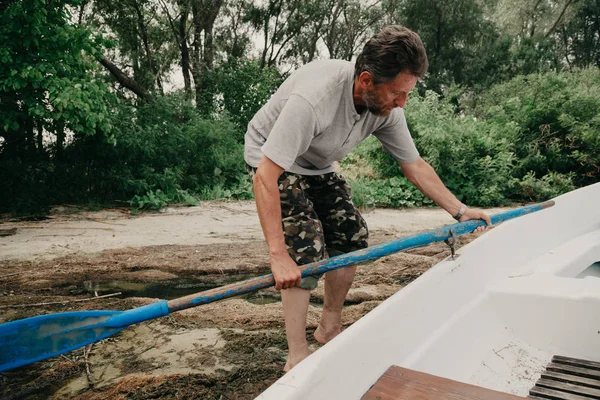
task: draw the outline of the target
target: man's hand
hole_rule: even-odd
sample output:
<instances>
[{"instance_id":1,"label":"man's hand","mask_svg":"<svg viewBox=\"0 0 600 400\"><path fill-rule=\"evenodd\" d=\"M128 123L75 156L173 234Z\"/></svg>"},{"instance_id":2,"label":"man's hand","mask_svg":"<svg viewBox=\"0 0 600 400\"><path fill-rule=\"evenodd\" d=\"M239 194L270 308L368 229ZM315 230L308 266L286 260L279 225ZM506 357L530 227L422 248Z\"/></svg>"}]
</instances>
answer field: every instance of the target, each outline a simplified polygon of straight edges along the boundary
<instances>
[{"instance_id":1,"label":"man's hand","mask_svg":"<svg viewBox=\"0 0 600 400\"><path fill-rule=\"evenodd\" d=\"M453 216L457 215L462 203L447 189L434 170L426 161L419 157L415 162L408 164L400 164L406 178L418 188L422 193L442 207ZM486 221L487 225L476 228L475 232L481 232L492 226L489 216L483 211L467 208L464 214L460 217L459 222L474 219L482 219Z\"/></svg>"},{"instance_id":2,"label":"man's hand","mask_svg":"<svg viewBox=\"0 0 600 400\"><path fill-rule=\"evenodd\" d=\"M288 254L283 254L279 255L271 255L271 269L276 283L274 288L277 290L283 290L298 286L301 280L301 273L298 266Z\"/></svg>"},{"instance_id":3,"label":"man's hand","mask_svg":"<svg viewBox=\"0 0 600 400\"><path fill-rule=\"evenodd\" d=\"M468 207L463 215L459 220L459 222L470 220L483 219L487 224L487 226L480 226L476 228L475 232L479 233L484 231L488 228L492 226L492 224L489 216L483 211L469 208Z\"/></svg>"}]
</instances>

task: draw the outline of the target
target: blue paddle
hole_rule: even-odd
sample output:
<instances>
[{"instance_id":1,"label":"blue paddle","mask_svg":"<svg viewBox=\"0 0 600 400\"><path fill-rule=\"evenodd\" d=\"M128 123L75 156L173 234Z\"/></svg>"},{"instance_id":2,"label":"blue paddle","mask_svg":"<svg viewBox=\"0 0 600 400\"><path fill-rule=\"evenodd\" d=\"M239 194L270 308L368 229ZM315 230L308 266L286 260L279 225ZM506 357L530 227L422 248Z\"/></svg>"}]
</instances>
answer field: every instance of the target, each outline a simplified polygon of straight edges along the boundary
<instances>
[{"instance_id":1,"label":"blue paddle","mask_svg":"<svg viewBox=\"0 0 600 400\"><path fill-rule=\"evenodd\" d=\"M255 278L168 301L162 301L125 311L91 311L69 312L39 316L11 322L0 325L0 372L52 357L101 340L117 333L131 325L167 315L173 312L256 291L275 285L272 273ZM445 240L474 231L478 227L486 224L481 220L470 220L402 238L361 250L341 255L317 262L301 266L302 277L318 274L389 255L399 251ZM493 225L553 206L553 200L543 203L523 207L494 215L491 219Z\"/></svg>"}]
</instances>

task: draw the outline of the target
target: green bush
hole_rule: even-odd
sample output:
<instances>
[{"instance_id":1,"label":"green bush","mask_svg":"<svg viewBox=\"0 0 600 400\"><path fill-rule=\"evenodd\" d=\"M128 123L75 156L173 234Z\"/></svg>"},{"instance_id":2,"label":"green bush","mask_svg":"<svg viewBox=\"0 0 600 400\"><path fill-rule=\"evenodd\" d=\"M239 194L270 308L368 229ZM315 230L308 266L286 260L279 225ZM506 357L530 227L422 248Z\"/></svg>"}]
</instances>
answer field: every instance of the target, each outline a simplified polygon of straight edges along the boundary
<instances>
[{"instance_id":1,"label":"green bush","mask_svg":"<svg viewBox=\"0 0 600 400\"><path fill-rule=\"evenodd\" d=\"M198 193L205 189L218 185L226 187L236 186L245 174L243 159L243 146L235 139L239 135L237 126L228 120L207 120L189 103L179 96L167 96L158 99L155 103L143 105L137 108L126 106L121 107L115 115L113 146L104 146L98 157L98 185L104 193L127 198L134 196L146 196L159 190L170 199L178 199L182 190Z\"/></svg>"},{"instance_id":2,"label":"green bush","mask_svg":"<svg viewBox=\"0 0 600 400\"><path fill-rule=\"evenodd\" d=\"M211 117L215 115L225 115L239 128L236 138L241 144L248 123L276 90L282 82L282 78L276 68L271 67L261 68L259 63L255 61L237 60L231 60L208 72L205 78L203 98L201 107L203 114Z\"/></svg>"},{"instance_id":3,"label":"green bush","mask_svg":"<svg viewBox=\"0 0 600 400\"><path fill-rule=\"evenodd\" d=\"M541 201L598 181L600 176L600 69L594 68L575 72L536 74L516 77L509 82L495 86L475 99L471 93L460 93L460 89L452 88L445 99L430 91L423 97L411 97L405 110L409 128L422 157L431 164L448 188L462 201L472 205L487 207L522 201ZM383 152L378 140L371 138L358 146L342 164L344 171L357 178L351 179L357 203L371 206L426 205L425 198L416 194L407 180L395 181L402 173L396 161L388 154Z\"/></svg>"},{"instance_id":4,"label":"green bush","mask_svg":"<svg viewBox=\"0 0 600 400\"><path fill-rule=\"evenodd\" d=\"M212 120L205 119L197 109L180 95L157 97L155 102L135 107L124 102L113 104L112 131L110 136L99 134L74 137L72 142L64 148L63 157L37 161L0 158L0 165L5 166L11 171L25 171L19 182L18 195L9 193L8 204L11 211L26 212L43 209L49 205L64 202L109 204L116 201L127 202L137 209L156 209L171 203L194 204L207 193L223 193L223 198L250 198L252 194L243 159L243 145L235 139L240 136L238 125L226 119Z\"/></svg>"},{"instance_id":5,"label":"green bush","mask_svg":"<svg viewBox=\"0 0 600 400\"><path fill-rule=\"evenodd\" d=\"M197 197L185 190L177 189L168 194L163 192L160 188L154 191L149 191L144 195L135 195L129 204L135 209L159 209L171 203L177 203L189 206L193 206L198 205L198 201Z\"/></svg>"},{"instance_id":6,"label":"green bush","mask_svg":"<svg viewBox=\"0 0 600 400\"><path fill-rule=\"evenodd\" d=\"M469 204L486 207L506 203L515 184L513 172L516 161L514 151L514 134L513 123L498 124L464 115L455 115L453 106L448 102L441 99L434 92L429 92L425 97L412 99L406 110L408 124L423 158L431 164L448 188L462 201Z\"/></svg>"},{"instance_id":7,"label":"green bush","mask_svg":"<svg viewBox=\"0 0 600 400\"><path fill-rule=\"evenodd\" d=\"M536 178L534 172L528 172L519 184L522 195L526 200L538 202L547 200L573 190L577 187L573 184L574 175L573 173L567 174L562 174L554 172L550 172L541 178Z\"/></svg>"},{"instance_id":8,"label":"green bush","mask_svg":"<svg viewBox=\"0 0 600 400\"><path fill-rule=\"evenodd\" d=\"M405 112L408 124L416 144L423 158L431 164L446 185L461 201L478 206L492 206L506 203L516 184L512 174L515 163L512 128L510 124L503 125L493 124L470 117L455 115L452 105L433 92L428 92L424 98L417 97L411 98ZM381 146L375 138L371 138L357 147L350 157L341 164L347 169L356 163L356 159L366 160L372 167L375 181L366 186L372 188L367 190L364 183L354 191L364 195L366 204L374 203L378 205L401 206L427 205L432 203L419 193L416 188L405 179L397 180L402 174L400 167L392 156L382 151Z\"/></svg>"},{"instance_id":9,"label":"green bush","mask_svg":"<svg viewBox=\"0 0 600 400\"><path fill-rule=\"evenodd\" d=\"M100 135L111 130L110 106L116 97L108 90L108 85L96 74L99 67L97 60L102 54L104 40L82 25L74 22L70 10L81 5L81 1L65 0L50 1L42 0L25 0L0 2L0 104L0 211L8 210L20 213L26 213L45 210L49 205L70 197L68 181L61 166L64 160L63 145L69 136L82 137ZM83 197L87 188L83 186Z\"/></svg>"},{"instance_id":10,"label":"green bush","mask_svg":"<svg viewBox=\"0 0 600 400\"><path fill-rule=\"evenodd\" d=\"M478 117L500 125L509 123L514 124L515 136L515 153L518 160L516 174L519 178L532 177L540 180L550 172L571 177L573 184L578 187L597 182L600 177L600 68L591 68L580 71L519 76L506 83L494 87L480 97L475 107L467 111Z\"/></svg>"},{"instance_id":11,"label":"green bush","mask_svg":"<svg viewBox=\"0 0 600 400\"><path fill-rule=\"evenodd\" d=\"M433 205L433 202L424 196L418 189L402 176L385 179L357 179L349 180L355 205L362 208L372 208L376 207L387 208L395 208L425 206Z\"/></svg>"}]
</instances>

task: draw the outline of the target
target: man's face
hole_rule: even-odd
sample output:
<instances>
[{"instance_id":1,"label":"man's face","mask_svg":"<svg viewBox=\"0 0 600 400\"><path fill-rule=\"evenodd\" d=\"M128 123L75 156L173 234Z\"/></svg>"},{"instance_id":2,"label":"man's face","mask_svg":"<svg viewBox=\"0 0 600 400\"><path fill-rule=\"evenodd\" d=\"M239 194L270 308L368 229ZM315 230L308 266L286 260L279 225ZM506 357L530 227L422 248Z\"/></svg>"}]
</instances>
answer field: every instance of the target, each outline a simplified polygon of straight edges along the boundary
<instances>
[{"instance_id":1,"label":"man's face","mask_svg":"<svg viewBox=\"0 0 600 400\"><path fill-rule=\"evenodd\" d=\"M407 73L401 72L395 79L387 83L377 84L371 84L362 92L362 98L369 111L375 115L380 116L388 116L395 107L405 107L409 92L413 90L418 79L417 77Z\"/></svg>"}]
</instances>

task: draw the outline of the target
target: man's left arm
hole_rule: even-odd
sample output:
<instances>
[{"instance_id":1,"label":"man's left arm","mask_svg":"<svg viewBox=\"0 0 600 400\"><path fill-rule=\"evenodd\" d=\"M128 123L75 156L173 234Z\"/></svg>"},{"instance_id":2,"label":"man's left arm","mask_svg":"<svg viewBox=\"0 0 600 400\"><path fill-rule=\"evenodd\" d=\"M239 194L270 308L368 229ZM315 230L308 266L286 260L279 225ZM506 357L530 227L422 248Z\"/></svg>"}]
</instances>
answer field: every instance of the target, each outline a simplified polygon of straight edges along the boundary
<instances>
[{"instance_id":1,"label":"man's left arm","mask_svg":"<svg viewBox=\"0 0 600 400\"><path fill-rule=\"evenodd\" d=\"M491 221L488 215L483 211L472 209L468 207L464 208L462 203L448 190L432 167L424 160L420 156L415 162L408 164L399 163L406 178L412 183L426 196L432 200L454 217L464 210L464 212L458 219L460 222L472 219L481 219L485 220L488 226L491 226Z\"/></svg>"}]
</instances>

